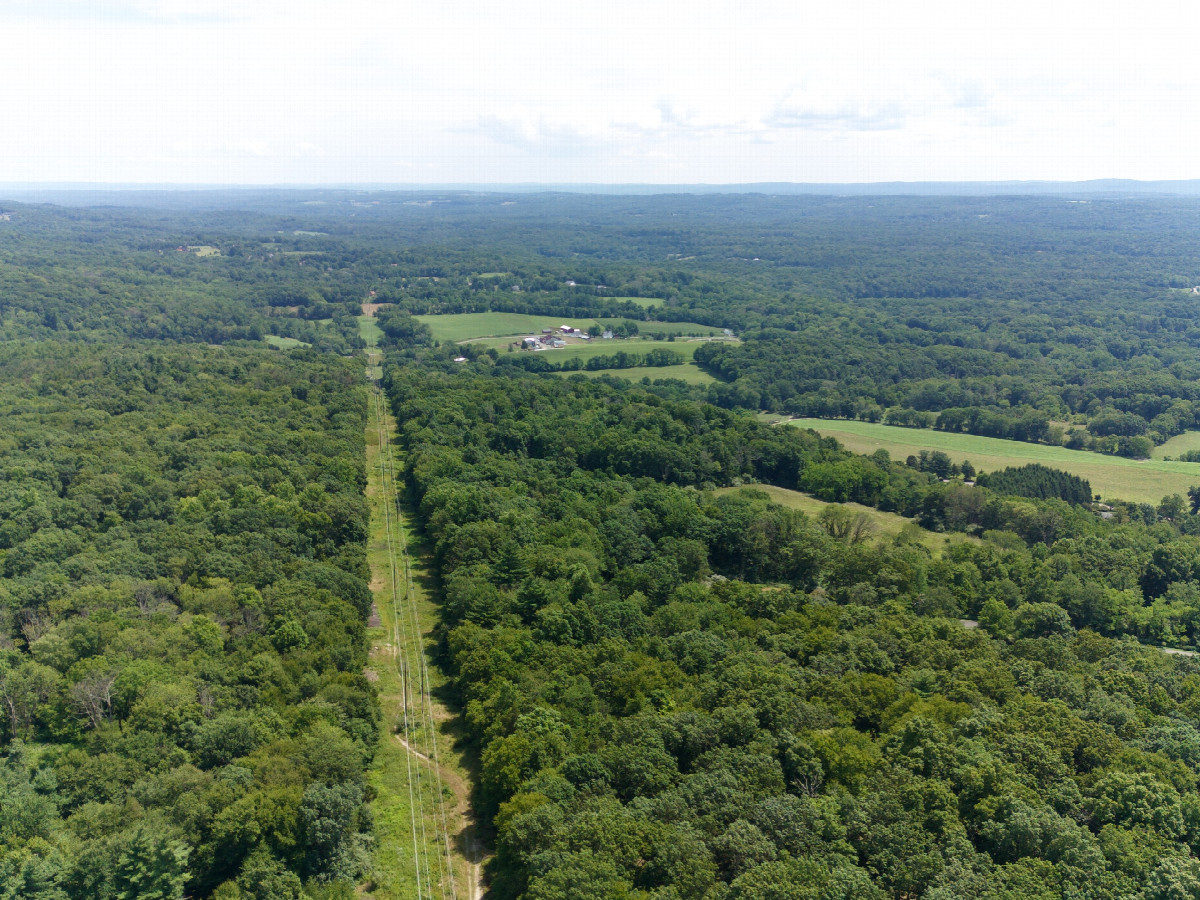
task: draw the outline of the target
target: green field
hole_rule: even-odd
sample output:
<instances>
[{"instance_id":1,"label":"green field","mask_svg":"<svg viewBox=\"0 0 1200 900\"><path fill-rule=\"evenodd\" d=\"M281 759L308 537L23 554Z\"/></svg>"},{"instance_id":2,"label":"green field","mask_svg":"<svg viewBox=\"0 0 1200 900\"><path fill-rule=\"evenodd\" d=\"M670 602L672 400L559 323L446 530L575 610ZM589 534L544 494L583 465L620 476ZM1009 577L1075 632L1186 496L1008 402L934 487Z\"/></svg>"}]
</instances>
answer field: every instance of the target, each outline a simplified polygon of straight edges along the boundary
<instances>
[{"instance_id":1,"label":"green field","mask_svg":"<svg viewBox=\"0 0 1200 900\"><path fill-rule=\"evenodd\" d=\"M718 380L701 369L693 362L688 362L681 365L658 367L633 367L625 369L613 369L588 371L584 370L555 373L564 376L579 374L592 378L607 375L638 382L647 377L653 381L659 379L677 379L693 385L714 383Z\"/></svg>"},{"instance_id":2,"label":"green field","mask_svg":"<svg viewBox=\"0 0 1200 900\"><path fill-rule=\"evenodd\" d=\"M383 336L382 330L380 329L374 316L362 315L356 317L358 323L360 336L362 336L369 346L375 346Z\"/></svg>"},{"instance_id":3,"label":"green field","mask_svg":"<svg viewBox=\"0 0 1200 900\"><path fill-rule=\"evenodd\" d=\"M302 347L310 347L311 344L289 337L285 337L274 335L265 335L263 340L271 346L277 349L292 349Z\"/></svg>"},{"instance_id":4,"label":"green field","mask_svg":"<svg viewBox=\"0 0 1200 900\"><path fill-rule=\"evenodd\" d=\"M1172 493L1185 494L1191 485L1200 484L1200 464L1158 460L1140 461L1057 447L924 429L912 429L848 420L795 419L786 421L789 425L812 429L836 438L849 450L868 454L882 447L899 461L924 449L945 451L956 463L968 459L978 470L991 471L1033 463L1054 467L1088 479L1094 492L1109 500L1116 499L1153 503Z\"/></svg>"},{"instance_id":5,"label":"green field","mask_svg":"<svg viewBox=\"0 0 1200 900\"><path fill-rule=\"evenodd\" d=\"M557 329L565 324L585 331L595 324L614 326L625 320L618 318L593 318L587 319L552 317L517 313L491 312L436 315L416 315L416 319L428 325L435 339L440 341L473 342L488 338L517 337L540 333L543 328ZM673 332L688 335L719 335L723 330L718 327L686 322L645 321L637 323L640 330L647 332Z\"/></svg>"},{"instance_id":6,"label":"green field","mask_svg":"<svg viewBox=\"0 0 1200 900\"><path fill-rule=\"evenodd\" d=\"M791 509L796 509L815 517L827 506L832 505L801 492L764 484L755 484L744 487L720 488L714 492L719 495L726 494L746 489L751 489L767 493L773 502ZM871 523L874 535L893 540L907 526L916 526L913 521L893 513L885 512L855 503L841 504L854 512L866 515ZM948 545L973 540L963 535L948 535L935 533L918 527L915 533L919 532L921 544L937 554Z\"/></svg>"},{"instance_id":7,"label":"green field","mask_svg":"<svg viewBox=\"0 0 1200 900\"><path fill-rule=\"evenodd\" d=\"M556 318L516 313L493 312L438 315L419 315L414 317L429 326L435 340L460 342L481 338L535 334L545 327L555 329L564 324L585 330L596 323L595 319Z\"/></svg>"},{"instance_id":8,"label":"green field","mask_svg":"<svg viewBox=\"0 0 1200 900\"><path fill-rule=\"evenodd\" d=\"M1172 437L1163 444L1155 448L1152 455L1154 459L1163 459L1167 457L1178 458L1183 452L1200 450L1200 431L1191 431Z\"/></svg>"}]
</instances>

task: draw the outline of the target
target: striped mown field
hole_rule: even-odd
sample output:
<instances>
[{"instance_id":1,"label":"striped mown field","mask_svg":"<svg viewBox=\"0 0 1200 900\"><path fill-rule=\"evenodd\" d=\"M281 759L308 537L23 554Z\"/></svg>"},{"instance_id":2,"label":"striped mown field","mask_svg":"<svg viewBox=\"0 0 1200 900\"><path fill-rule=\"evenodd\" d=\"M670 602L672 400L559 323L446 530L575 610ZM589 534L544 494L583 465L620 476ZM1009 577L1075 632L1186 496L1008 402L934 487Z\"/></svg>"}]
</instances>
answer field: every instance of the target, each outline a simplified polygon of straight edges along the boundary
<instances>
[{"instance_id":1,"label":"striped mown field","mask_svg":"<svg viewBox=\"0 0 1200 900\"><path fill-rule=\"evenodd\" d=\"M850 451L867 454L883 448L899 461L924 449L944 451L956 462L968 460L980 471L992 471L1034 463L1040 463L1088 479L1093 492L1108 500L1119 499L1157 504L1165 496L1175 493L1185 495L1191 485L1200 485L1200 464L1157 459L1141 461L1058 447L925 429L913 429L849 420L791 419L785 423L790 426L808 428L836 438Z\"/></svg>"}]
</instances>

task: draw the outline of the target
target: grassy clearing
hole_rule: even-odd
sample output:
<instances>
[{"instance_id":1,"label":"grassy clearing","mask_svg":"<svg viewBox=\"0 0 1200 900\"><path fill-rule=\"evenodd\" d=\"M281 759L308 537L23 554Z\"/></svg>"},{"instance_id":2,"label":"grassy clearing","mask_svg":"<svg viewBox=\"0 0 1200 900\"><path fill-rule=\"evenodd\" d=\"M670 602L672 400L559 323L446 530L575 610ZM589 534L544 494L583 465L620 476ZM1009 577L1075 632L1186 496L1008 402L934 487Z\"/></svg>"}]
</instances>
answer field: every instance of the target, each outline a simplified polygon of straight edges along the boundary
<instances>
[{"instance_id":1,"label":"grassy clearing","mask_svg":"<svg viewBox=\"0 0 1200 900\"><path fill-rule=\"evenodd\" d=\"M373 879L371 895L379 900L406 900L417 895L415 858L420 860L423 884L445 885L447 893L453 880L458 897L469 897L469 886L477 876L473 864L462 851L471 831L467 803L468 771L449 734L449 713L435 701L434 717L440 731L435 736L442 777L440 794L431 761L413 756L398 738L404 719L402 683L397 662L406 652L410 660L432 648L431 629L437 614L421 576L418 559L410 594L418 609L424 634L416 636L399 621L390 601L392 587L388 557L390 553L382 506L390 501L380 486L378 441L368 447L368 471L375 473L367 490L373 513L368 557L381 625L368 629L371 650L368 677L376 678L384 727L367 777L376 795L372 805L376 842L372 865ZM446 869L442 801L444 800L453 849L454 879ZM417 751L431 757L429 730L413 728L408 733ZM435 696L445 680L432 665L427 672ZM414 850L413 817L415 808L418 839ZM417 676L410 675L410 693L417 689Z\"/></svg>"},{"instance_id":2,"label":"grassy clearing","mask_svg":"<svg viewBox=\"0 0 1200 900\"><path fill-rule=\"evenodd\" d=\"M263 339L266 343L275 348L285 350L311 346L311 344L294 338L274 335L265 335Z\"/></svg>"},{"instance_id":3,"label":"grassy clearing","mask_svg":"<svg viewBox=\"0 0 1200 900\"><path fill-rule=\"evenodd\" d=\"M824 502L804 493L770 485L755 484L740 488L719 488L715 493L719 495L750 489L767 493L773 502L791 509L797 509L815 518L826 506L837 505ZM867 517L873 528L873 535L888 540L894 540L906 526L916 526L913 521L894 513L885 512L855 503L841 504L855 513L861 513ZM977 540L960 534L941 534L918 528L920 543L936 555L952 544Z\"/></svg>"},{"instance_id":4,"label":"grassy clearing","mask_svg":"<svg viewBox=\"0 0 1200 900\"><path fill-rule=\"evenodd\" d=\"M414 317L429 326L435 340L459 342L481 338L539 333L542 328L557 328L564 324L585 330L595 323L596 319L569 319L514 313L493 312L438 315L419 315Z\"/></svg>"},{"instance_id":5,"label":"grassy clearing","mask_svg":"<svg viewBox=\"0 0 1200 900\"><path fill-rule=\"evenodd\" d=\"M1160 446L1156 447L1152 455L1154 459L1163 459L1167 457L1178 458L1182 453L1200 450L1200 431L1190 431L1173 437Z\"/></svg>"},{"instance_id":6,"label":"grassy clearing","mask_svg":"<svg viewBox=\"0 0 1200 900\"><path fill-rule=\"evenodd\" d=\"M356 317L360 335L369 347L375 347L382 338L383 334L376 321L374 315L361 315Z\"/></svg>"},{"instance_id":7,"label":"grassy clearing","mask_svg":"<svg viewBox=\"0 0 1200 900\"><path fill-rule=\"evenodd\" d=\"M429 326L434 338L439 341L478 342L488 338L517 337L540 333L543 328L558 329L562 324L587 331L592 325L614 326L625 320L620 318L562 318L516 313L490 312L436 315L418 315L414 317ZM637 323L640 330L646 332L669 332L701 336L722 334L722 328L695 323L679 322L645 321Z\"/></svg>"},{"instance_id":8,"label":"grassy clearing","mask_svg":"<svg viewBox=\"0 0 1200 900\"><path fill-rule=\"evenodd\" d=\"M683 364L661 367L634 367L626 369L615 369L592 371L564 372L556 374L564 376L579 374L592 378L607 375L634 381L640 381L647 377L652 381L660 379L677 379L693 385L716 383L717 379L701 369L692 361Z\"/></svg>"},{"instance_id":9,"label":"grassy clearing","mask_svg":"<svg viewBox=\"0 0 1200 900\"><path fill-rule=\"evenodd\" d=\"M479 896L480 851L469 809L470 764L455 747L455 718L436 698L446 683L443 674L430 663L426 673L433 728L416 726L403 733L405 681L410 696L409 715L414 716L422 692L415 661L433 652L432 630L437 619L427 555L410 541L411 528L405 512L394 503L394 485L384 475L380 462L394 433L394 423L384 411L385 422L380 423L378 406L371 403L366 433L368 485L366 493L371 512L368 557L377 614L367 632L371 645L367 676L376 682L383 719L380 741L367 776L376 797L372 803L375 843L368 895L379 900L405 900L414 896L473 897ZM360 333L368 343L368 373L378 373L376 343L379 332L370 316L359 318ZM448 833L452 851L450 865L446 863L445 838ZM405 659L411 667L404 678L400 663ZM398 595L402 601L398 608L392 601ZM402 736L413 743L411 748L401 741Z\"/></svg>"},{"instance_id":10,"label":"grassy clearing","mask_svg":"<svg viewBox=\"0 0 1200 900\"><path fill-rule=\"evenodd\" d=\"M1157 504L1164 496L1174 493L1185 494L1189 486L1200 483L1200 464L1156 460L1138 461L1083 451L971 435L947 433L928 429L911 429L854 421L809 419L788 420L793 426L813 429L836 438L849 450L868 454L879 448L886 449L894 459L902 460L924 449L945 451L956 463L967 459L979 470L990 471L1033 463L1054 467L1088 479L1094 492L1109 500L1118 499Z\"/></svg>"}]
</instances>

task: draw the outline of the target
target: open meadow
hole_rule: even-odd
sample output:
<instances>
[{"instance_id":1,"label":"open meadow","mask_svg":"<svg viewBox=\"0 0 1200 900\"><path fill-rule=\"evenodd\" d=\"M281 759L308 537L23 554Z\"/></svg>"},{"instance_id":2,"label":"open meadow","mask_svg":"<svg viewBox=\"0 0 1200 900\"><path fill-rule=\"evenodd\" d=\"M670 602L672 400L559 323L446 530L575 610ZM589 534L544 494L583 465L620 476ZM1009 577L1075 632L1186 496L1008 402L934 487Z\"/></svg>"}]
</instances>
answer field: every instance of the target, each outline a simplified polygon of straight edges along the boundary
<instances>
[{"instance_id":1,"label":"open meadow","mask_svg":"<svg viewBox=\"0 0 1200 900\"><path fill-rule=\"evenodd\" d=\"M264 342L274 348L283 350L310 347L312 345L295 338L269 334L263 336Z\"/></svg>"},{"instance_id":2,"label":"open meadow","mask_svg":"<svg viewBox=\"0 0 1200 900\"><path fill-rule=\"evenodd\" d=\"M665 350L676 353L686 361L692 361L696 349L703 341L657 341L634 338L625 340L595 340L585 343L573 343L561 348L535 351L558 363L568 359L580 359L585 363L590 359L599 356L611 356L622 351L632 354L644 355L653 350Z\"/></svg>"},{"instance_id":3,"label":"open meadow","mask_svg":"<svg viewBox=\"0 0 1200 900\"><path fill-rule=\"evenodd\" d=\"M1058 447L925 429L913 429L849 420L793 419L786 422L793 427L810 428L839 440L848 449L865 455L882 448L901 461L923 449L944 451L956 462L968 460L979 470L988 472L1035 463L1057 468L1087 479L1093 491L1107 500L1118 499L1157 504L1163 497L1173 493L1185 495L1189 487L1200 482L1200 464L1158 460L1141 461Z\"/></svg>"},{"instance_id":4,"label":"open meadow","mask_svg":"<svg viewBox=\"0 0 1200 900\"><path fill-rule=\"evenodd\" d=\"M544 328L558 329L563 324L585 331L593 325L614 326L625 320L618 318L568 318L504 312L439 314L417 315L416 319L429 326L435 340L461 342L492 338L512 337L517 338L539 333ZM690 336L722 335L723 328L688 322L639 321L637 325L640 331L647 333L678 333Z\"/></svg>"},{"instance_id":5,"label":"open meadow","mask_svg":"<svg viewBox=\"0 0 1200 900\"><path fill-rule=\"evenodd\" d=\"M490 312L435 315L418 315L413 318L429 326L434 340L459 342L491 337L520 336L539 333L542 328L557 328L562 325L568 325L585 330L596 323L596 319L581 319L559 318L518 313Z\"/></svg>"},{"instance_id":6,"label":"open meadow","mask_svg":"<svg viewBox=\"0 0 1200 900\"><path fill-rule=\"evenodd\" d=\"M1177 460L1180 455L1189 451L1200 451L1200 431L1188 431L1173 437L1155 448L1152 455L1154 459L1163 460L1170 458Z\"/></svg>"}]
</instances>

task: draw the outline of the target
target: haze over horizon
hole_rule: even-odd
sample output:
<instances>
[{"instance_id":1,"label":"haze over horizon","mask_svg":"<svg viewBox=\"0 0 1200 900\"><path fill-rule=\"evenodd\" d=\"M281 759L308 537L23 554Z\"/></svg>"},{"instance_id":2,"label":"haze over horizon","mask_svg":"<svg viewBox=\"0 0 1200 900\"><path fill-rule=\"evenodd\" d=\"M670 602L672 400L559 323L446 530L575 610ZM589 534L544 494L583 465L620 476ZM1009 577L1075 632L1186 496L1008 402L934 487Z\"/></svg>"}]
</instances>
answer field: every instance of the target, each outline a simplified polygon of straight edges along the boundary
<instances>
[{"instance_id":1,"label":"haze over horizon","mask_svg":"<svg viewBox=\"0 0 1200 900\"><path fill-rule=\"evenodd\" d=\"M689 184L1079 181L1096 179L1185 180L1200 176L1185 115L1200 95L1200 74L1185 42L1200 21L1200 10L1180 3L1106 11L1078 2L1008 4L1001 13L941 1L912 9L862 2L832 6L717 2L688 17L677 4L627 2L582 8L525 0L499 7L473 2L445 8L259 0L248 7L233 0L17 0L0 11L6 41L6 76L0 88L8 128L0 152L0 182L224 184Z\"/></svg>"}]
</instances>

